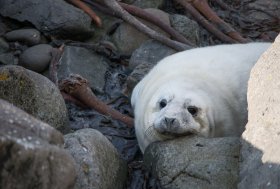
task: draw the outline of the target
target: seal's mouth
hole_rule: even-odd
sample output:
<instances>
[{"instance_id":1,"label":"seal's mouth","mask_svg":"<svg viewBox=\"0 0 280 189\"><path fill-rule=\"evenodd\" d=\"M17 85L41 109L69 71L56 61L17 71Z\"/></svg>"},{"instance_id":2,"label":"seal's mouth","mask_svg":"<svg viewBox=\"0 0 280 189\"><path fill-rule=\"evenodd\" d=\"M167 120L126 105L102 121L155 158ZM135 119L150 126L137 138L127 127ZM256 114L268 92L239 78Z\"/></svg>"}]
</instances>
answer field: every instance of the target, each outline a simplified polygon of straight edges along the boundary
<instances>
[{"instance_id":1,"label":"seal's mouth","mask_svg":"<svg viewBox=\"0 0 280 189\"><path fill-rule=\"evenodd\" d=\"M165 132L157 132L160 134L165 136L178 137L187 136L194 135L196 134L192 132L178 133L169 132L163 131Z\"/></svg>"}]
</instances>

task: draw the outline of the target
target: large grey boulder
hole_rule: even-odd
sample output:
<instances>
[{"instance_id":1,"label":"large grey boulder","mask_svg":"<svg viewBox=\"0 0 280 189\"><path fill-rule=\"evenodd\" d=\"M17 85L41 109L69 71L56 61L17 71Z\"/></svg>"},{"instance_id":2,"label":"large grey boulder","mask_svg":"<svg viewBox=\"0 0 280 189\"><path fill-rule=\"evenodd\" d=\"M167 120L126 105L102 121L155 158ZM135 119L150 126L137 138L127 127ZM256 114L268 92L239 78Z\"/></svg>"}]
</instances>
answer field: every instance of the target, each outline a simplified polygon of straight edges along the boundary
<instances>
[{"instance_id":1,"label":"large grey boulder","mask_svg":"<svg viewBox=\"0 0 280 189\"><path fill-rule=\"evenodd\" d=\"M78 74L87 79L91 88L99 92L102 92L105 84L105 74L107 70L108 66L109 60L102 56L97 54L94 52L81 47L66 46L64 49L64 52L62 56L58 70L58 78L59 80L63 79L67 77L71 74Z\"/></svg>"},{"instance_id":2,"label":"large grey boulder","mask_svg":"<svg viewBox=\"0 0 280 189\"><path fill-rule=\"evenodd\" d=\"M66 129L68 125L68 116L66 106L64 101L58 89L50 80L43 76L39 74L32 71L26 69L20 66L9 66L0 66L0 98L4 99L6 100L30 114L39 119L60 130Z\"/></svg>"},{"instance_id":3,"label":"large grey boulder","mask_svg":"<svg viewBox=\"0 0 280 189\"><path fill-rule=\"evenodd\" d=\"M280 188L280 181L279 183L280 173L280 124L280 97L279 93L280 79L280 34L271 46L260 58L252 70L248 85L248 124L246 125L246 129L242 135L242 157L240 175L240 182L238 186L240 189L251 188Z\"/></svg>"},{"instance_id":4,"label":"large grey boulder","mask_svg":"<svg viewBox=\"0 0 280 189\"><path fill-rule=\"evenodd\" d=\"M132 54L133 51L138 48L141 44L149 39L150 39L147 35L139 31L133 26L125 22L124 22L117 28L115 32L112 36L112 39L114 43L120 52L126 54ZM152 14L165 23L170 25L169 16L168 14L158 9L154 9L150 8L152 9L146 9L144 10ZM159 32L164 35L169 36L159 28L156 26L141 19L140 20L149 27Z\"/></svg>"},{"instance_id":5,"label":"large grey boulder","mask_svg":"<svg viewBox=\"0 0 280 189\"><path fill-rule=\"evenodd\" d=\"M59 35L60 37L83 38L86 36L90 36L92 32L91 23L91 18L85 13L81 10L69 4L65 1L61 0L23 0L25 1L19 0L16 1L12 0L0 0L0 14L5 17L7 17L23 22L27 21L33 24L36 28L42 32L47 35Z\"/></svg>"},{"instance_id":6,"label":"large grey boulder","mask_svg":"<svg viewBox=\"0 0 280 189\"><path fill-rule=\"evenodd\" d=\"M74 158L76 162L76 168L78 176L75 186L76 189L83 189L87 188L94 189L123 189L126 181L126 177L127 173L126 166L125 162L121 159L117 151L107 138L98 131L93 129L82 129L73 133L65 135L65 148L71 153Z\"/></svg>"},{"instance_id":7,"label":"large grey boulder","mask_svg":"<svg viewBox=\"0 0 280 189\"><path fill-rule=\"evenodd\" d=\"M50 126L36 119L20 109L5 101L0 99L0 163L0 188L7 189L51 189L70 189L74 186L76 175L74 164L74 160L68 152L62 148L63 144L63 136L56 130Z\"/></svg>"},{"instance_id":8,"label":"large grey boulder","mask_svg":"<svg viewBox=\"0 0 280 189\"><path fill-rule=\"evenodd\" d=\"M240 147L239 138L235 137L215 138L185 137L177 139L161 142L151 144L144 153L144 162L146 166L159 181L163 189L214 189L221 188L234 189L237 187L238 175L239 145Z\"/></svg>"}]
</instances>

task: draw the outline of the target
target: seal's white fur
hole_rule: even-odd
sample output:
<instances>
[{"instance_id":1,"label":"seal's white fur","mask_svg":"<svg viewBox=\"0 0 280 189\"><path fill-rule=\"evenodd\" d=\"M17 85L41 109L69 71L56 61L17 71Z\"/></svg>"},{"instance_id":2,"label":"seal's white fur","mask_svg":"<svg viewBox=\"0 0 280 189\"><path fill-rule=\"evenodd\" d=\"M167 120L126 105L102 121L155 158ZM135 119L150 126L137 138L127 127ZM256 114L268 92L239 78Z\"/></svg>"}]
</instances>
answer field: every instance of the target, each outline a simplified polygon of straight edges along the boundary
<instances>
[{"instance_id":1,"label":"seal's white fur","mask_svg":"<svg viewBox=\"0 0 280 189\"><path fill-rule=\"evenodd\" d=\"M131 102L134 109L136 134L142 153L151 142L174 137L174 134L183 134L189 132L208 137L223 136L235 136L240 135L247 121L247 103L246 98L247 86L250 70L263 52L269 47L270 43L251 43L249 44L219 45L210 47L198 48L174 54L163 59L141 80L133 90ZM176 124L169 126L163 123L169 116L178 117ZM199 110L197 115L193 116L186 109L191 106L195 106ZM161 99L165 99L167 103L165 107L161 109L159 103Z\"/></svg>"}]
</instances>

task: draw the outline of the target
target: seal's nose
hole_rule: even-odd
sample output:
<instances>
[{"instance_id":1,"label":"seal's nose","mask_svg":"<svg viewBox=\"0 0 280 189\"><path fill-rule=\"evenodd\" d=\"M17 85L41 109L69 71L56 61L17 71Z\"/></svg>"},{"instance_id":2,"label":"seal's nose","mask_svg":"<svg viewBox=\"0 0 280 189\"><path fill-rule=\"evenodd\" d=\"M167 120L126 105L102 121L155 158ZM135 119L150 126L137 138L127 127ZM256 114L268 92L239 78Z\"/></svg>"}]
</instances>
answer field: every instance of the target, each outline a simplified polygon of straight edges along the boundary
<instances>
[{"instance_id":1,"label":"seal's nose","mask_svg":"<svg viewBox=\"0 0 280 189\"><path fill-rule=\"evenodd\" d=\"M176 119L174 118L165 117L164 119L165 121L166 126L169 127L173 125Z\"/></svg>"}]
</instances>

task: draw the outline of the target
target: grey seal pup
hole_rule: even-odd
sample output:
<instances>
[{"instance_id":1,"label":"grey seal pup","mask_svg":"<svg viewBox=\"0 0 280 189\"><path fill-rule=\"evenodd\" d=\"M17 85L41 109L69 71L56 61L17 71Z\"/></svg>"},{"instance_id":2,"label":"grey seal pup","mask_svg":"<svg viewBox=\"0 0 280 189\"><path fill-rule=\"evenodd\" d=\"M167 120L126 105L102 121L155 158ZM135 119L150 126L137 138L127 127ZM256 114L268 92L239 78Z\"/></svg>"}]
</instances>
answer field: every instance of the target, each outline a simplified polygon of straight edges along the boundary
<instances>
[{"instance_id":1,"label":"grey seal pup","mask_svg":"<svg viewBox=\"0 0 280 189\"><path fill-rule=\"evenodd\" d=\"M250 43L246 44L219 45L188 50L174 54L163 59L139 82L133 90L131 100L135 118L135 130L137 138L142 153L150 143L190 134L194 134L207 137L240 136L247 121L247 84L251 69L264 51L272 44L269 43Z\"/></svg>"}]
</instances>

